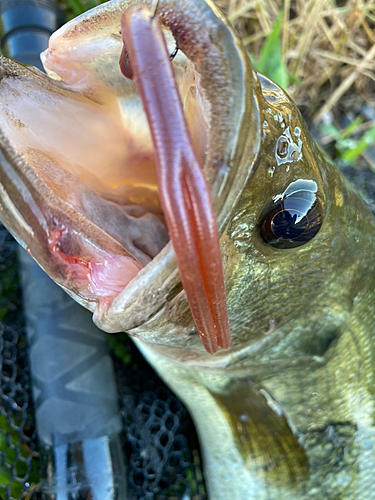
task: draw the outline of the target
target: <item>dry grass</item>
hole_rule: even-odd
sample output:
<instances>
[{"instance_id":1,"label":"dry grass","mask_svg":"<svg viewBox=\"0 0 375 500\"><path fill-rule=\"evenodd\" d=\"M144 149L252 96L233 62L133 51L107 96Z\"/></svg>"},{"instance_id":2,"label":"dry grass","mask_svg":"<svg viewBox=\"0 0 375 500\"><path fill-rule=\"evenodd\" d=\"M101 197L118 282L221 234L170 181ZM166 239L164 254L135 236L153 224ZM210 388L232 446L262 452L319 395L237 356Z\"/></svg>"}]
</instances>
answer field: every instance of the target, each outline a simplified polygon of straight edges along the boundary
<instances>
[{"instance_id":1,"label":"dry grass","mask_svg":"<svg viewBox=\"0 0 375 500\"><path fill-rule=\"evenodd\" d=\"M280 10L283 10L282 47L282 56L294 83L287 90L309 117L318 122L326 112L359 107L365 101L375 109L375 4L374 0L227 0L217 1L224 9L239 33L251 54L259 55L261 47L270 31Z\"/></svg>"}]
</instances>

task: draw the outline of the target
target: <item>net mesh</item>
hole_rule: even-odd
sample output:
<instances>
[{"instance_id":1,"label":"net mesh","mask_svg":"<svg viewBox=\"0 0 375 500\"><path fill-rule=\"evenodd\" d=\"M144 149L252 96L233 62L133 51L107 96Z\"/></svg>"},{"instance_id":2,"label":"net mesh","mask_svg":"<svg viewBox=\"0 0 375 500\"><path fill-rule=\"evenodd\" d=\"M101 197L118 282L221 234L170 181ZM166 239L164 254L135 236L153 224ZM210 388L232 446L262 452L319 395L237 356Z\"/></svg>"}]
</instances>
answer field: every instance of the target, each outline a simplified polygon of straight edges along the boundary
<instances>
[{"instance_id":1,"label":"net mesh","mask_svg":"<svg viewBox=\"0 0 375 500\"><path fill-rule=\"evenodd\" d=\"M182 404L163 383L143 359L126 335L109 337L114 361L120 400L120 409L124 425L123 436L124 454L127 460L127 469L129 488L129 499L184 499L202 500L206 498L201 471L197 437L189 415ZM0 499L9 500L17 499L30 500L40 499L38 465L38 450L31 390L31 386L17 272L17 244L0 224L0 461Z\"/></svg>"}]
</instances>

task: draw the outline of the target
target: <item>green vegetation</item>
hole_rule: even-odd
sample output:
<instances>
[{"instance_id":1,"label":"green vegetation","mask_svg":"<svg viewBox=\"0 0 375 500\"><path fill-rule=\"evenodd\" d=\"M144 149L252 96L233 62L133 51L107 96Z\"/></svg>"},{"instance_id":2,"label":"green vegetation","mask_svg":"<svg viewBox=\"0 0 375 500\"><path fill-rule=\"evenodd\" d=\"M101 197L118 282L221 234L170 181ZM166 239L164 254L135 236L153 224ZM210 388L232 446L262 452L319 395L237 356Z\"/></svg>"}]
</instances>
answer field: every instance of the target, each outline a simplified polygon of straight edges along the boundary
<instances>
[{"instance_id":1,"label":"green vegetation","mask_svg":"<svg viewBox=\"0 0 375 500\"><path fill-rule=\"evenodd\" d=\"M361 128L363 121L359 116L354 121L347 126L344 130L340 130L333 124L322 125L322 130L326 135L325 141L335 141L335 147L339 157L345 162L351 164L355 163L358 159L367 149L371 145L375 144L375 124L363 132Z\"/></svg>"},{"instance_id":2,"label":"green vegetation","mask_svg":"<svg viewBox=\"0 0 375 500\"><path fill-rule=\"evenodd\" d=\"M16 431L17 425L14 421L10 426L7 418L0 414L0 453L5 459L5 465L0 465L0 498L5 498L5 487L10 486L10 490L12 497L17 498L21 496L23 489L23 483L11 479L15 475L21 479L26 479L28 469L28 465L26 461L30 454L30 450L24 444L20 442L19 433ZM31 462L31 471L27 479L31 490L39 483L40 478L36 471L38 467L37 461L34 458Z\"/></svg>"},{"instance_id":3,"label":"green vegetation","mask_svg":"<svg viewBox=\"0 0 375 500\"><path fill-rule=\"evenodd\" d=\"M114 335L108 335L108 342L109 346L113 352L113 354L121 360L124 365L129 365L132 360L129 345L129 339L126 333L121 333Z\"/></svg>"},{"instance_id":4,"label":"green vegetation","mask_svg":"<svg viewBox=\"0 0 375 500\"><path fill-rule=\"evenodd\" d=\"M64 10L67 14L67 18L70 19L75 17L92 8L101 3L104 3L104 1L96 0L58 0L58 1Z\"/></svg>"},{"instance_id":5,"label":"green vegetation","mask_svg":"<svg viewBox=\"0 0 375 500\"><path fill-rule=\"evenodd\" d=\"M260 72L272 80L284 89L288 88L290 80L285 63L282 58L281 28L282 24L283 12L280 12L275 22L271 31L266 38L264 43L261 49L259 58L257 59L254 57L250 56L253 66Z\"/></svg>"},{"instance_id":6,"label":"green vegetation","mask_svg":"<svg viewBox=\"0 0 375 500\"><path fill-rule=\"evenodd\" d=\"M13 308L16 301L16 297L18 292L18 282L17 265L15 259L10 266L5 268L1 270L0 291L0 321L3 321L5 317Z\"/></svg>"}]
</instances>

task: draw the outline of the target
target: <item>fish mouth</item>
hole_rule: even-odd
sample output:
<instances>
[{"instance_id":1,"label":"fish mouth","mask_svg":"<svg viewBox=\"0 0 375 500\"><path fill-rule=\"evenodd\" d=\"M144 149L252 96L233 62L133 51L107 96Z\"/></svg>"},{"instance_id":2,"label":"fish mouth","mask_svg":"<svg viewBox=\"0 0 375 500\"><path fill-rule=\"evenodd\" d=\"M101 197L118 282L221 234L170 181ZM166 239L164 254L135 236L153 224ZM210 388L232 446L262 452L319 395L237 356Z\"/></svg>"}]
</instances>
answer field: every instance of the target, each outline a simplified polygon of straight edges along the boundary
<instances>
[{"instance_id":1,"label":"fish mouth","mask_svg":"<svg viewBox=\"0 0 375 500\"><path fill-rule=\"evenodd\" d=\"M53 81L33 71L22 70L6 61L1 84L1 106L3 110L0 126L4 134L5 156L3 163L16 164L10 150L21 160L21 181L9 181L6 196L17 190L11 202L3 203L3 220L44 269L79 302L93 311L96 324L107 332L130 331L161 312L165 305L181 292L180 279L160 199L155 164L155 151L141 99L133 82L124 78L120 71L119 60L123 45L119 29L124 9L137 2L115 2L110 11L105 7L98 8L68 24L52 36L49 48L43 56L43 64ZM174 61L175 76L195 155L203 169L217 215L218 231L222 231L249 172L241 163L241 147L244 116L250 114L252 86L246 83L247 56L239 48L238 40L219 13L205 2L197 2L192 11L185 8L176 9L175 2L160 1L157 8L166 34L168 50L172 51L177 43L180 50ZM31 191L30 197L20 201L20 183ZM31 204L33 215L38 221L38 229L25 211ZM202 31L202 22L208 32L197 38L197 26ZM212 30L220 43L213 41ZM217 346L205 348L212 353Z\"/></svg>"}]
</instances>

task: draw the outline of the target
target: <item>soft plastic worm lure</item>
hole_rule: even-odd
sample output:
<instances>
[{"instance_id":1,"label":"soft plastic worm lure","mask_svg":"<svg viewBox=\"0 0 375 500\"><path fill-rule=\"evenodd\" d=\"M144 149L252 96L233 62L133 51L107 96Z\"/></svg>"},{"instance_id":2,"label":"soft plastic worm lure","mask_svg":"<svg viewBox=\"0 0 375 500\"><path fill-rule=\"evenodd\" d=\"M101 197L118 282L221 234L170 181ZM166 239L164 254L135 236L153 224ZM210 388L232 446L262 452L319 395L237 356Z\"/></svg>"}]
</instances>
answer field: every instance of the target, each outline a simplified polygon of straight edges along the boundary
<instances>
[{"instance_id":1,"label":"soft plastic worm lure","mask_svg":"<svg viewBox=\"0 0 375 500\"><path fill-rule=\"evenodd\" d=\"M225 290L216 220L207 184L193 148L174 76L169 54L159 21L146 7L138 6L128 9L122 19L122 34L124 45L120 64L123 74L134 78L149 122L155 149L159 191L163 210L175 252L182 281L199 334L207 351L214 354L219 347L228 348L230 344L229 324L226 308Z\"/></svg>"}]
</instances>

